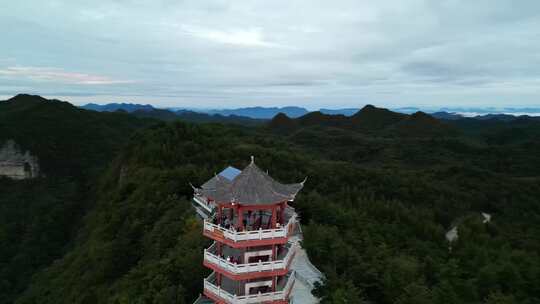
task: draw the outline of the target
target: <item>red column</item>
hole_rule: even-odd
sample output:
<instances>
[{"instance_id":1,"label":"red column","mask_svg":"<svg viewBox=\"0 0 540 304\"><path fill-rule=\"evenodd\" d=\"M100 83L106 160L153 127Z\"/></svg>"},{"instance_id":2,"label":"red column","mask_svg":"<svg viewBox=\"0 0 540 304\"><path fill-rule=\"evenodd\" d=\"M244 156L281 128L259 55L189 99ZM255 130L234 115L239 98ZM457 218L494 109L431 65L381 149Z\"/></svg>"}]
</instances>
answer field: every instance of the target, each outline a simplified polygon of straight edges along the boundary
<instances>
[{"instance_id":1,"label":"red column","mask_svg":"<svg viewBox=\"0 0 540 304\"><path fill-rule=\"evenodd\" d=\"M272 261L275 261L277 258L276 246L274 243L272 246ZM276 276L273 276L272 279L272 292L275 292L276 290Z\"/></svg>"},{"instance_id":2,"label":"red column","mask_svg":"<svg viewBox=\"0 0 540 304\"><path fill-rule=\"evenodd\" d=\"M241 206L240 206L237 208L238 212L238 230L242 231L244 229L243 222L243 210Z\"/></svg>"},{"instance_id":3,"label":"red column","mask_svg":"<svg viewBox=\"0 0 540 304\"><path fill-rule=\"evenodd\" d=\"M282 226L286 224L284 221L285 221L285 217L284 219L285 214L286 202L284 202L280 204L280 223Z\"/></svg>"},{"instance_id":4,"label":"red column","mask_svg":"<svg viewBox=\"0 0 540 304\"><path fill-rule=\"evenodd\" d=\"M218 217L217 222L220 226L222 224L221 219L222 221L222 209L221 205L218 205Z\"/></svg>"},{"instance_id":5,"label":"red column","mask_svg":"<svg viewBox=\"0 0 540 304\"><path fill-rule=\"evenodd\" d=\"M276 228L277 212L276 208L278 207L275 204L272 208L272 219L271 228L274 229Z\"/></svg>"}]
</instances>

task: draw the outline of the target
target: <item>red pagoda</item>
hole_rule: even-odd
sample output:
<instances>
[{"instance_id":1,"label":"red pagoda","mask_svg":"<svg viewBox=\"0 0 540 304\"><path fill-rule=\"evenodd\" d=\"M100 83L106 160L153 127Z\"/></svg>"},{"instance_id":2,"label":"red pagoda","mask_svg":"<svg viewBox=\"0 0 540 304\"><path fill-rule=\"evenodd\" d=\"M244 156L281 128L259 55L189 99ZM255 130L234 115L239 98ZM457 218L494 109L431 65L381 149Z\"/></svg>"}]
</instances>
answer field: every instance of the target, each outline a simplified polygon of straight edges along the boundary
<instances>
[{"instance_id":1,"label":"red pagoda","mask_svg":"<svg viewBox=\"0 0 540 304\"><path fill-rule=\"evenodd\" d=\"M204 281L203 296L195 303L242 304L258 303L279 304L289 303L290 294L295 281L294 271L289 270L299 244L290 240L297 226L297 216L293 208L288 205L302 188L304 183L290 184L280 184L255 165L252 157L251 163L242 171L229 167L209 180L199 188L195 188L194 203L198 213L204 218L203 234L215 242L204 251L204 265L214 271Z\"/></svg>"}]
</instances>

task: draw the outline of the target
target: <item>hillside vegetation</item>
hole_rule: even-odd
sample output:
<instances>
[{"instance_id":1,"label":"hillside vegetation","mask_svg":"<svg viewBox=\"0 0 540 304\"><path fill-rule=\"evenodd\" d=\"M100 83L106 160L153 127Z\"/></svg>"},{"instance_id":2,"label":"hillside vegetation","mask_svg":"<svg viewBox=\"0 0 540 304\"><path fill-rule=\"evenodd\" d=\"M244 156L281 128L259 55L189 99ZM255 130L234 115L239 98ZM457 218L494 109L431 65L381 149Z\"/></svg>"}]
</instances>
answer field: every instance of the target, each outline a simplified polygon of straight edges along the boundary
<instances>
[{"instance_id":1,"label":"hillside vegetation","mask_svg":"<svg viewBox=\"0 0 540 304\"><path fill-rule=\"evenodd\" d=\"M209 241L204 238L189 201L193 191L188 183L200 184L227 165L243 168L254 154L258 165L282 182L294 182L308 177L305 187L293 204L301 216L305 238L303 244L313 262L327 276L322 286L314 291L326 303L538 303L540 291L540 166L540 125L536 122L498 123L442 122L420 113L412 115L397 114L372 107L363 110L380 115L375 119L363 112L354 118L332 117L320 113L292 119L280 114L265 127L253 128L216 124L195 125L181 122L160 123L135 131L121 150L111 149L114 159L91 180L88 193L93 199L83 213L85 218L68 225L58 225L43 235L68 231L67 241L56 256L27 271L34 274L30 284L20 283L20 293L13 293L6 303L191 303L202 290L202 278L209 273L202 266L202 251ZM16 216L24 219L54 203L45 195ZM32 181L15 182L5 180L17 195L0 202L2 207L19 199ZM444 234L455 225L459 225L459 237L450 250ZM9 291L14 271L1 273L2 292ZM49 213L48 224L66 215L62 205L56 205L57 213ZM17 239L17 230L4 230L0 237ZM33 253L31 245L23 243L13 251ZM56 182L58 203L68 200L59 196L66 187ZM484 224L480 212L491 213L492 221ZM41 193L56 193L45 188ZM519 128L526 130L525 134L518 133Z\"/></svg>"},{"instance_id":2,"label":"hillside vegetation","mask_svg":"<svg viewBox=\"0 0 540 304\"><path fill-rule=\"evenodd\" d=\"M42 172L41 177L29 180L15 181L0 177L0 303L11 303L17 295L25 289L34 273L62 256L80 226L80 220L87 210L93 207L95 194L94 185L97 178L134 131L139 128L150 125L153 121L143 120L122 113L97 113L79 109L68 103L55 100L47 100L38 96L19 95L9 100L0 102L0 145L10 138L24 149L37 156Z\"/></svg>"}]
</instances>

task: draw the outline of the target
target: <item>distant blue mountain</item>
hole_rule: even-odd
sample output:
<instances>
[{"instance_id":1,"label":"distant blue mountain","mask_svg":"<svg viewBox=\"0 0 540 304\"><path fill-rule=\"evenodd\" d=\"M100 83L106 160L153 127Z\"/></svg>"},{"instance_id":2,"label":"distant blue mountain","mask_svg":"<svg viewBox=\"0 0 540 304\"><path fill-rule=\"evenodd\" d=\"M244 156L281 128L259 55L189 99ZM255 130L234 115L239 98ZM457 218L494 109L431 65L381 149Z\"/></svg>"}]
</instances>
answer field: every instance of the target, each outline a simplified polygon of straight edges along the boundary
<instances>
[{"instance_id":1,"label":"distant blue mountain","mask_svg":"<svg viewBox=\"0 0 540 304\"><path fill-rule=\"evenodd\" d=\"M321 108L319 111L324 114L333 115L339 115L352 116L357 113L360 109L361 108L353 108L333 109L329 109Z\"/></svg>"},{"instance_id":2,"label":"distant blue mountain","mask_svg":"<svg viewBox=\"0 0 540 304\"><path fill-rule=\"evenodd\" d=\"M169 109L155 108L151 105L147 105L123 103L114 103L103 105L93 104L92 103L79 107L84 109L104 112L125 111L135 116L145 118L151 118L166 121L182 120L197 123L227 123L245 125L258 125L263 124L266 120L252 118L236 115L230 115L226 116L217 114L211 114L183 109L175 111L170 108Z\"/></svg>"},{"instance_id":3,"label":"distant blue mountain","mask_svg":"<svg viewBox=\"0 0 540 304\"><path fill-rule=\"evenodd\" d=\"M100 112L112 112L122 110L130 113L136 111L151 111L155 109L152 105L148 104L144 105L143 104L121 103L111 103L102 105L91 103L81 106L82 109L92 110Z\"/></svg>"},{"instance_id":4,"label":"distant blue mountain","mask_svg":"<svg viewBox=\"0 0 540 304\"><path fill-rule=\"evenodd\" d=\"M463 119L486 120L492 120L503 121L508 122L518 120L540 120L540 116L521 115L513 114L490 114L478 115L466 117L459 113L453 113L441 111L441 112L430 113L430 115L438 119L445 120L458 120Z\"/></svg>"},{"instance_id":5,"label":"distant blue mountain","mask_svg":"<svg viewBox=\"0 0 540 304\"><path fill-rule=\"evenodd\" d=\"M301 107L294 106L278 107L249 107L230 109L223 109L171 108L163 109L155 108L149 104L113 103L102 105L90 103L80 107L89 110L111 112L121 110L131 113L136 112L140 116L165 116L164 112L169 119L172 119L174 114L191 118L196 116L196 113L214 116L213 120L221 121L233 119L244 119L269 120L276 116L280 112L291 118L297 118L313 112ZM449 107L435 108L401 107L391 109L392 111L400 113L409 114L415 113L419 111L423 111L438 119L451 120L461 119L466 117L487 120L491 119L508 121L529 115L532 118L540 120L540 108L531 107L525 108L505 108L499 109L492 107ZM322 108L316 112L328 115L337 115L352 116L359 112L360 108L346 108L334 109ZM173 113L165 113L166 109ZM197 119L202 119L202 116L197 116ZM151 112L144 115L142 112Z\"/></svg>"},{"instance_id":6,"label":"distant blue mountain","mask_svg":"<svg viewBox=\"0 0 540 304\"><path fill-rule=\"evenodd\" d=\"M457 113L440 111L441 112L438 112L430 113L430 115L438 119L451 120L455 120L462 119L465 117Z\"/></svg>"},{"instance_id":7,"label":"distant blue mountain","mask_svg":"<svg viewBox=\"0 0 540 304\"><path fill-rule=\"evenodd\" d=\"M282 113L291 118L297 118L312 112L302 107L290 106L285 107L252 107L232 109L223 109L205 110L193 109L193 111L211 114L217 114L225 116L235 115L259 119L271 119L279 113ZM331 109L321 108L319 112L330 115L340 115L351 116L358 112L361 108L353 108Z\"/></svg>"},{"instance_id":8,"label":"distant blue mountain","mask_svg":"<svg viewBox=\"0 0 540 304\"><path fill-rule=\"evenodd\" d=\"M394 108L390 110L400 113L409 114L411 114L424 110L417 107L402 107L398 108Z\"/></svg>"},{"instance_id":9,"label":"distant blue mountain","mask_svg":"<svg viewBox=\"0 0 540 304\"><path fill-rule=\"evenodd\" d=\"M279 113L283 113L292 118L296 118L304 115L310 112L306 109L301 107L290 106L285 107L251 107L232 109L210 110L203 111L206 113L211 114L217 114L225 116L229 116L232 115L248 117L258 119L271 119Z\"/></svg>"},{"instance_id":10,"label":"distant blue mountain","mask_svg":"<svg viewBox=\"0 0 540 304\"><path fill-rule=\"evenodd\" d=\"M533 118L531 119L536 119L536 117L526 116L527 115L520 116L509 114L487 114L485 115L480 115L473 117L474 119L483 120L490 120L509 121L513 121L521 118L522 119L528 119Z\"/></svg>"}]
</instances>

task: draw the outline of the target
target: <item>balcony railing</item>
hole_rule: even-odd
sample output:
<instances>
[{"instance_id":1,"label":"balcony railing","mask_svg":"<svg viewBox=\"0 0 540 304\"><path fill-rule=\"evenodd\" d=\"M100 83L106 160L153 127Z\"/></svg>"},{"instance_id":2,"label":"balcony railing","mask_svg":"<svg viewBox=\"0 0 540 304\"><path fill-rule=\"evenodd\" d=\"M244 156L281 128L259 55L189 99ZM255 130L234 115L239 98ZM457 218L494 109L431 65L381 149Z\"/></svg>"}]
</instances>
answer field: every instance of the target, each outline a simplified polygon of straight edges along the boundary
<instances>
[{"instance_id":1,"label":"balcony railing","mask_svg":"<svg viewBox=\"0 0 540 304\"><path fill-rule=\"evenodd\" d=\"M235 274L244 274L254 272L281 270L287 269L289 263L296 253L299 246L296 241L288 250L288 251L284 258L278 260L262 262L240 264L232 263L221 257L213 253L216 245L215 243L209 248L204 250L204 259L208 262L216 265L225 270Z\"/></svg>"},{"instance_id":2,"label":"balcony railing","mask_svg":"<svg viewBox=\"0 0 540 304\"><path fill-rule=\"evenodd\" d=\"M288 222L284 227L273 229L263 229L248 231L237 231L225 228L216 224L211 223L212 219L208 220L204 219L204 230L213 233L222 234L225 239L229 239L235 242L255 240L271 239L276 238L283 238L288 236L295 226L297 216L296 213L293 213Z\"/></svg>"},{"instance_id":3,"label":"balcony railing","mask_svg":"<svg viewBox=\"0 0 540 304\"><path fill-rule=\"evenodd\" d=\"M279 291L238 296L227 291L214 284L215 278L215 273L212 273L209 277L204 280L204 289L228 304L245 304L264 303L276 301L285 301L289 296L293 286L295 279L294 270L287 279L287 281L283 289Z\"/></svg>"}]
</instances>

